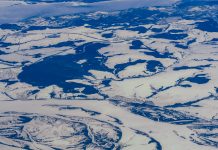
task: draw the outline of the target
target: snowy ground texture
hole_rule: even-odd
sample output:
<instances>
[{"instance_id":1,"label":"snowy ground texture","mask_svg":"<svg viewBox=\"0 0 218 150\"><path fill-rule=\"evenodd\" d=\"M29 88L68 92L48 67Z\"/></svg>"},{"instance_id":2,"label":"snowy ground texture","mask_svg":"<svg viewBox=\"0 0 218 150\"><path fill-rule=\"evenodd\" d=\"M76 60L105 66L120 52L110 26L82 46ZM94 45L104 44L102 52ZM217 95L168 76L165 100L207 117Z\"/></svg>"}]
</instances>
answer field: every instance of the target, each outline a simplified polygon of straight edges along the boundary
<instances>
[{"instance_id":1,"label":"snowy ground texture","mask_svg":"<svg viewBox=\"0 0 218 150\"><path fill-rule=\"evenodd\" d=\"M169 0L165 1L157 0L119 0L1 0L0 5L0 150L82 150L214 150L218 149L218 4L218 0Z\"/></svg>"}]
</instances>

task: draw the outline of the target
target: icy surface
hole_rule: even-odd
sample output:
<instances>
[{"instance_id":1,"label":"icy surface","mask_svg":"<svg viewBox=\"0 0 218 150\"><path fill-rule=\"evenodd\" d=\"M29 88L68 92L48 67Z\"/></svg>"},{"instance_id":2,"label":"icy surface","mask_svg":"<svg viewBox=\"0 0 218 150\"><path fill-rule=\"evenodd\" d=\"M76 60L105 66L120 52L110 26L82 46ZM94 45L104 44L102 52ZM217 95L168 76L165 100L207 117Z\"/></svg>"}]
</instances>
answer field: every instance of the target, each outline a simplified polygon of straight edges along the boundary
<instances>
[{"instance_id":1,"label":"icy surface","mask_svg":"<svg viewBox=\"0 0 218 150\"><path fill-rule=\"evenodd\" d=\"M153 150L214 150L218 148L218 33L218 0L170 0L164 1L156 0L152 1L148 0L18 0L5 0L0 2L0 146L0 150L25 149L43 149L47 150L73 149L77 150L81 149L98 150L96 149Z\"/></svg>"}]
</instances>

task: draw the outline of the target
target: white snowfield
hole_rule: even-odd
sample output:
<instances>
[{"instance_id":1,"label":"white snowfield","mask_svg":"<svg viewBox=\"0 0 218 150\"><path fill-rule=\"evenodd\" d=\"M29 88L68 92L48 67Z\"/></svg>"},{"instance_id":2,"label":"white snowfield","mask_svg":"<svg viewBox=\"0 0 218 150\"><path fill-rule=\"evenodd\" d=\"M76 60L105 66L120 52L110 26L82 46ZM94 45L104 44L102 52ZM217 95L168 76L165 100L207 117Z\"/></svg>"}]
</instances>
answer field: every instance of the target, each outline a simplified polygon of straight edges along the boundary
<instances>
[{"instance_id":1,"label":"white snowfield","mask_svg":"<svg viewBox=\"0 0 218 150\"><path fill-rule=\"evenodd\" d=\"M90 42L103 42L110 43L110 46L100 49L99 52L108 57L105 65L109 68L114 69L117 64L122 64L132 62L139 60L154 60L159 61L163 64L164 68L156 68L156 72L149 72L145 67L148 62L142 62L131 65L116 73L90 69L91 76L84 76L84 80L69 80L65 82L81 83L87 85L91 85L101 90L99 91L111 97L121 96L143 102L149 101L156 105L161 107L170 106L177 104L183 104L187 107L169 108L210 121L209 120L217 117L218 110L216 89L218 85L218 77L217 70L218 65L217 44L208 44L212 38L218 38L217 33L204 33L203 31L191 29L187 31L189 39L198 39L195 43L190 45L188 50L175 47L169 40L148 38L153 32L144 33L139 35L136 31L115 30L114 37L107 39L100 36L104 31L83 27L52 29L33 31L25 33L18 33L8 30L1 30L0 33L5 42L15 44L6 49L2 48L8 54L0 55L1 62L0 78L3 80L16 81L18 75L22 70L22 62L29 61L24 65L29 65L40 61L49 56L74 54L75 50L70 47L47 48L47 46L67 41L84 40L79 44ZM0 82L1 116L0 126L1 130L0 136L1 146L1 150L12 149L20 149L26 145L31 149L51 149L54 147L61 149L84 149L80 141L91 139L91 143L85 148L90 149L103 149L108 147L97 142L93 136L94 132L91 126L97 130L101 130L99 133L105 134L115 141L109 140L114 149L118 148L131 150L140 149L153 150L158 148L160 143L162 150L215 150L215 148L206 144L202 145L196 144L203 139L197 134L210 132L203 129L203 131L192 129L185 125L170 124L166 122L156 121L150 119L133 113L127 109L117 106L112 105L107 101L85 100L77 100L69 101L60 99L73 99L70 97L76 97L78 93L64 93L62 88L54 85L39 89L39 88L23 82L17 82L14 84L9 84ZM143 54L140 50L130 50L131 40L140 39L146 46L155 49L162 53L167 52L173 53L173 59L169 58L163 59ZM205 84L201 84L185 81L186 78L193 77L199 74L203 74L211 80ZM79 107L85 109L101 113L93 116L86 112L80 109L70 110L59 110L59 107L66 105L68 107ZM84 126L89 126L88 135L71 136L77 133L75 130L82 130L80 125L75 124L80 121ZM196 66L210 65L203 69L173 70L173 68L183 66L196 67ZM20 116L29 116L33 119L29 122L20 124L15 121ZM88 95L88 99L102 99L103 97L99 93ZM6 134L13 134L9 132L16 132L21 139L7 138ZM17 124L23 126L23 130L13 129L9 131L6 129ZM60 100L48 100L38 101L33 99L50 99L52 91L56 94L55 98ZM112 80L109 86L105 86L100 83L106 78ZM121 130L122 136L118 137L115 127ZM32 50L32 46L37 46L46 47L36 50ZM170 26L180 26L180 22L172 22ZM91 120L101 120L94 123L97 125L89 125ZM200 107L187 106L189 102L193 102L193 105L197 105ZM110 122L107 128L101 121ZM39 90L40 91L31 95L29 91ZM113 118L119 119L122 124L116 123ZM32 57L39 52L41 56L37 58ZM81 60L77 64L83 64L87 60ZM56 38L46 38L51 35L56 35ZM190 88L179 86L188 84ZM18 99L24 99L29 101L21 101ZM212 124L217 126L217 121ZM10 62L16 62L15 66ZM71 126L79 126L75 128ZM77 89L81 91L84 89ZM217 132L213 130L212 133ZM58 105L54 107L50 106Z\"/></svg>"},{"instance_id":2,"label":"white snowfield","mask_svg":"<svg viewBox=\"0 0 218 150\"><path fill-rule=\"evenodd\" d=\"M115 35L110 38L105 38L101 36L106 32L98 29L91 29L85 26L79 27L29 31L26 33L18 33L8 30L0 30L0 33L5 43L12 43L6 48L3 47L1 50L8 53L0 56L0 69L0 79L5 80L16 81L18 75L22 70L22 63L25 62L25 66L40 62L45 58L53 56L62 56L70 54L75 54L75 49L70 46L54 47L51 46L70 41L83 41L79 43L74 43L78 46L88 42L105 43L109 43L110 45L99 50L99 53L107 58L105 65L115 71L111 72L91 69L89 70L90 76L84 75L84 80L67 80L67 82L74 82L92 85L98 89L100 89L100 93L110 95L110 97L119 96L130 98L137 98L143 101L149 100L161 106L172 105L176 103L183 103L200 99L216 94L216 88L218 84L217 67L218 63L217 44L209 41L218 38L217 32L206 32L195 29L192 29L193 25L188 25L191 23L183 21L179 21L171 22L168 30L179 29L174 27L186 25L188 37L177 42L184 43L193 39L197 41L189 45L189 49L177 48L172 41L165 39L149 38L155 33L151 32L142 33L138 34L137 31L131 31L116 29L110 29ZM63 93L63 90L55 85L52 85L45 88L38 88L22 82L18 82L8 85L0 83L1 92L0 93L0 99L45 99L50 98L49 92L54 91L63 98L71 97L73 93ZM187 81L187 78L198 76L199 74L210 80L204 84ZM173 56L164 58L143 54L152 51L149 49L157 49L158 53L162 54L169 53ZM145 46L139 49L130 49L132 40L140 40ZM147 67L149 61L159 61L164 67L154 66L152 73ZM105 79L112 79L109 86L104 86L100 83ZM102 99L101 94L88 95L88 98L93 98ZM81 65L86 62L86 58L76 62ZM29 94L29 91L37 90L41 90L34 94ZM127 64L125 67L118 68L117 64ZM184 67L190 67L176 70L174 68ZM191 86L187 88L181 85L188 85ZM45 19L41 21L46 25ZM55 36L50 39L49 36ZM60 99L60 96L55 97ZM34 48L35 46L40 48ZM39 57L34 56L39 55Z\"/></svg>"},{"instance_id":3,"label":"white snowfield","mask_svg":"<svg viewBox=\"0 0 218 150\"><path fill-rule=\"evenodd\" d=\"M164 1L159 6L155 7L159 0L155 0L154 5L147 0L137 0L137 2L129 0L116 0L90 3L78 2L45 3L47 2L33 3L29 1L0 1L0 146L0 150L30 150L81 150L85 149L92 150L217 150L218 144L218 32L212 30L210 21L205 23L206 19L198 18L192 19L192 15L209 12L209 16L215 16L217 7L201 6L187 7L186 12L190 12L185 18L171 14L172 8L166 5L177 2L176 0ZM28 8L25 12L21 11L15 16L14 12L24 8ZM118 11L129 7L138 9ZM140 8L139 4L152 7ZM43 9L46 15L39 15ZM111 7L114 12L108 12ZM79 14L83 12L90 12L87 14Z\"/></svg>"},{"instance_id":4,"label":"white snowfield","mask_svg":"<svg viewBox=\"0 0 218 150\"><path fill-rule=\"evenodd\" d=\"M1 105L5 107L1 107L1 118L0 123L1 127L7 127L15 125L20 125L24 126L20 136L24 137L25 140L20 139L15 140L1 137L1 150L12 149L14 148L9 145L16 145L17 149L23 145L27 144L33 149L50 149L50 147L56 147L60 149L65 149L76 144L81 142L82 138L82 135L77 137L71 136L79 129L75 129L76 123L85 123L89 128L88 134L94 144L86 149L97 149L98 142L95 141L94 134L100 130L99 134L103 132L115 139L117 138L117 134L114 130L115 127L122 131L122 135L117 144L117 146L120 145L122 149L126 150L141 149L151 150L158 149L158 143L160 143L163 150L202 150L200 149L209 150L215 150L215 148L208 146L197 145L191 141L190 135L195 134L195 132L189 129L184 125L176 125L154 121L131 113L125 109L112 105L109 101L86 100L76 100L72 101L64 100L39 100L41 101L32 100L26 101L19 100L15 101L2 101ZM34 119L27 123L15 123L18 116L33 116ZM79 146L71 149L83 149L78 145ZM92 112L99 112L93 116ZM99 144L99 149L102 149L101 144ZM71 125L71 121L77 121ZM111 122L107 126L105 122ZM72 109L75 108L81 108L85 110L77 109ZM82 128L81 125L76 128ZM62 137L66 135L66 139ZM30 142L26 140L30 138ZM65 108L67 109L60 109Z\"/></svg>"}]
</instances>

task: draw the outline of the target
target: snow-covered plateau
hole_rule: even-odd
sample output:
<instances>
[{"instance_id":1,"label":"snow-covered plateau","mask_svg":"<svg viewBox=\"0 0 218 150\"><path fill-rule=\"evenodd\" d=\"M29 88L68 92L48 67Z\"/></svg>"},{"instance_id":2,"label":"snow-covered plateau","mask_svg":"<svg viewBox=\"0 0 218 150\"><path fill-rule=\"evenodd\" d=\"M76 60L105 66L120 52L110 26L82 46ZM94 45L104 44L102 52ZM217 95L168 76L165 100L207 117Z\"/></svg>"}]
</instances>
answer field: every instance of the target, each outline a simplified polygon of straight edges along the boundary
<instances>
[{"instance_id":1,"label":"snow-covered plateau","mask_svg":"<svg viewBox=\"0 0 218 150\"><path fill-rule=\"evenodd\" d=\"M212 0L113 0L1 0L0 5L0 150L90 150L214 150L218 149L218 0Z\"/></svg>"}]
</instances>

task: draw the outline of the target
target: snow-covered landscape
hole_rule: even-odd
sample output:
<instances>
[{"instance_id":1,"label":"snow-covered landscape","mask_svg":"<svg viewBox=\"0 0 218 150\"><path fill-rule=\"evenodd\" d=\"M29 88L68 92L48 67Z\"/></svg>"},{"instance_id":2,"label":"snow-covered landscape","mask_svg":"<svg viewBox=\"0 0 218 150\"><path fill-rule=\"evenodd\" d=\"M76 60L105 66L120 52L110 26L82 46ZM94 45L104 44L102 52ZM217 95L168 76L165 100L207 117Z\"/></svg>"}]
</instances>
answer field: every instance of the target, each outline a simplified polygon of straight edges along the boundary
<instances>
[{"instance_id":1,"label":"snow-covered landscape","mask_svg":"<svg viewBox=\"0 0 218 150\"><path fill-rule=\"evenodd\" d=\"M218 35L218 0L169 0L165 1L155 0L95 0L2 0L0 6L0 150L24 149L29 150L60 150L64 149L75 150L85 149L94 150L100 149L139 150L216 150L218 146Z\"/></svg>"}]
</instances>

